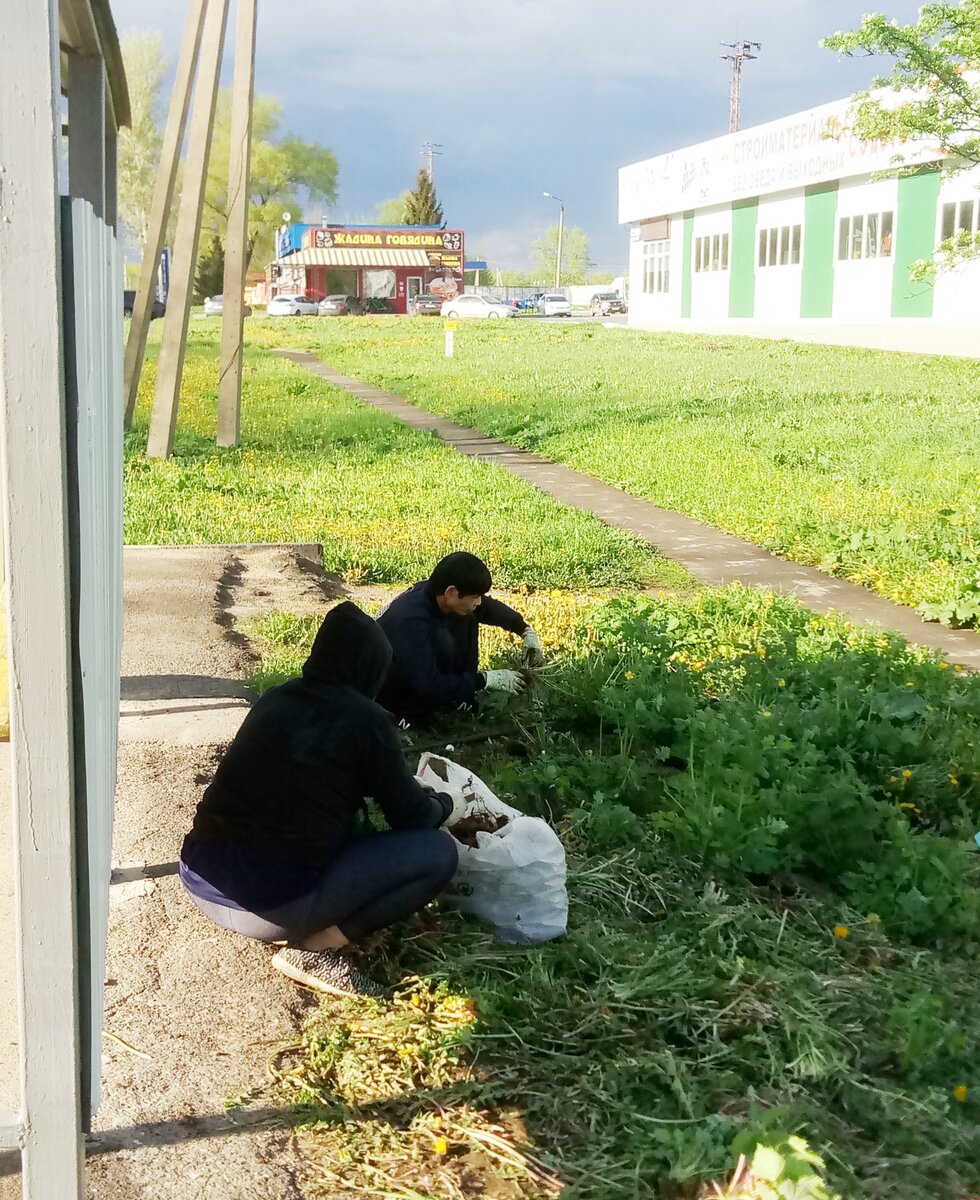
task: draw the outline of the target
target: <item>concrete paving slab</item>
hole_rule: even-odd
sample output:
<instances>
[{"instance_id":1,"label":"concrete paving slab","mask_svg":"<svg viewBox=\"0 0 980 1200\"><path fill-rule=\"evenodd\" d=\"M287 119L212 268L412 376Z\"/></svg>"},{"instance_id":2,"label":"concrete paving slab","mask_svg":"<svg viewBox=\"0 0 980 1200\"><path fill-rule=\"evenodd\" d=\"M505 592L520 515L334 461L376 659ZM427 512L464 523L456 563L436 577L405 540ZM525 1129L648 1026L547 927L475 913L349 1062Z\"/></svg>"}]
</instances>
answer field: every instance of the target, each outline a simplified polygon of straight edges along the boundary
<instances>
[{"instance_id":1,"label":"concrete paving slab","mask_svg":"<svg viewBox=\"0 0 980 1200\"><path fill-rule=\"evenodd\" d=\"M279 350L280 355L412 427L431 432L465 455L500 466L561 502L594 514L606 523L637 534L704 583L718 586L734 582L794 595L815 612L835 612L859 623L895 630L911 642L944 652L950 661L980 671L980 632L950 629L923 620L914 611L888 601L862 587L777 556L756 545L671 510L665 510L593 478L436 415L391 394L340 373L307 352Z\"/></svg>"}]
</instances>

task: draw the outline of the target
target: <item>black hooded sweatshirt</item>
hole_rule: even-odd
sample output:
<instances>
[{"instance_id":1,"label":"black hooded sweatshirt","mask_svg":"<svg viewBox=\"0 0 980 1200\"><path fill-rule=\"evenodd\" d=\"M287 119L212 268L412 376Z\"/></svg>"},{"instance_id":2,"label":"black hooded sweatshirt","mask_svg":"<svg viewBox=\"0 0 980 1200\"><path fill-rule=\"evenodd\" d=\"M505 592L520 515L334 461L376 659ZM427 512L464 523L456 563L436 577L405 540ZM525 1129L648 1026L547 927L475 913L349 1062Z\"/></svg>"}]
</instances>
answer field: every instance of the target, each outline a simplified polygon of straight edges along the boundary
<instances>
[{"instance_id":1,"label":"black hooded sweatshirt","mask_svg":"<svg viewBox=\"0 0 980 1200\"><path fill-rule=\"evenodd\" d=\"M310 869L323 868L351 834L366 795L374 798L393 829L436 828L451 812L451 799L420 786L406 765L391 716L373 700L389 666L392 652L381 627L353 604L346 601L326 615L300 677L266 693L249 712L201 800L181 856L184 863L227 898L246 908L261 900L268 908L303 895L309 887ZM236 859L216 852L221 844L243 852L245 862L268 861L267 880L229 880L220 863ZM295 886L291 889L281 868L295 863Z\"/></svg>"}]
</instances>

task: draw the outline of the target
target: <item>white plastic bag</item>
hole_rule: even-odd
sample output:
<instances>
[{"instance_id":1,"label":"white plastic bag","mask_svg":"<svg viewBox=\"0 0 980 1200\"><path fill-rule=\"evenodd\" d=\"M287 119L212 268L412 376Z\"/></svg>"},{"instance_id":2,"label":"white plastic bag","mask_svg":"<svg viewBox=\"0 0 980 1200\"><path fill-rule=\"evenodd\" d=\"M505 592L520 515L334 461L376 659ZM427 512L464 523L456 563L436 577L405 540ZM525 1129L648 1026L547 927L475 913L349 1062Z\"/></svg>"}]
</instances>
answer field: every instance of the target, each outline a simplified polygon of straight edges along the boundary
<instances>
[{"instance_id":1,"label":"white plastic bag","mask_svg":"<svg viewBox=\"0 0 980 1200\"><path fill-rule=\"evenodd\" d=\"M566 932L568 910L565 853L557 833L543 820L526 816L498 799L478 776L446 758L426 753L419 760L417 775L420 781L455 798L465 797L476 809L508 817L508 823L495 833L481 831L476 834L477 848L459 842L459 868L444 898L452 906L493 926L500 939L510 943L538 943L558 937Z\"/></svg>"}]
</instances>

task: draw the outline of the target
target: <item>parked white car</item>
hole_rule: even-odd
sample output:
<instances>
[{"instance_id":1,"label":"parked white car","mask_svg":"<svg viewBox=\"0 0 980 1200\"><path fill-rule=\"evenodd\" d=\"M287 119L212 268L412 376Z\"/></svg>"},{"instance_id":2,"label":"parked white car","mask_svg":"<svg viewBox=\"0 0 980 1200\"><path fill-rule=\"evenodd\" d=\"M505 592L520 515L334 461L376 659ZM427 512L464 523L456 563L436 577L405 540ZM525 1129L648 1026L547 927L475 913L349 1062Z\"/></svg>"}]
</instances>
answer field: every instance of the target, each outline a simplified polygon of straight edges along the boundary
<instances>
[{"instance_id":1,"label":"parked white car","mask_svg":"<svg viewBox=\"0 0 980 1200\"><path fill-rule=\"evenodd\" d=\"M207 297L204 302L204 316L223 316L223 295L214 295L216 296ZM247 304L243 306L243 316L251 316L251 309Z\"/></svg>"},{"instance_id":2,"label":"parked white car","mask_svg":"<svg viewBox=\"0 0 980 1200\"><path fill-rule=\"evenodd\" d=\"M569 300L563 295L555 293L546 293L538 300L538 312L547 317L557 316L566 317L572 317L572 306Z\"/></svg>"},{"instance_id":3,"label":"parked white car","mask_svg":"<svg viewBox=\"0 0 980 1200\"><path fill-rule=\"evenodd\" d=\"M316 316L318 312L318 302L300 294L281 294L271 299L267 307L267 316Z\"/></svg>"},{"instance_id":4,"label":"parked white car","mask_svg":"<svg viewBox=\"0 0 980 1200\"><path fill-rule=\"evenodd\" d=\"M447 317L478 317L494 319L516 316L516 309L504 301L473 294L465 294L443 302L440 313Z\"/></svg>"}]
</instances>

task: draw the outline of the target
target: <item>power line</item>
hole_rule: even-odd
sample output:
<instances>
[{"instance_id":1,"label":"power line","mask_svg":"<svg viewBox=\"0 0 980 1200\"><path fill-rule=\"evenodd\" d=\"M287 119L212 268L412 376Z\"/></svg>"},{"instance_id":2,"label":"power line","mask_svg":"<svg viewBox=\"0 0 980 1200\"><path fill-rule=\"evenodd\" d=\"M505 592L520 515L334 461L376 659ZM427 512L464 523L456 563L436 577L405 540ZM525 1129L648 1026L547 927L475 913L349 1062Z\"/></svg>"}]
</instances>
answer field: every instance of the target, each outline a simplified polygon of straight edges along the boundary
<instances>
[{"instance_id":1,"label":"power line","mask_svg":"<svg viewBox=\"0 0 980 1200\"><path fill-rule=\"evenodd\" d=\"M732 43L721 43L722 46L733 52L719 57L731 63L731 77L729 127L729 133L737 132L740 126L741 75L743 61L753 60L759 57L752 50L761 51L761 44L757 42L741 40Z\"/></svg>"}]
</instances>

